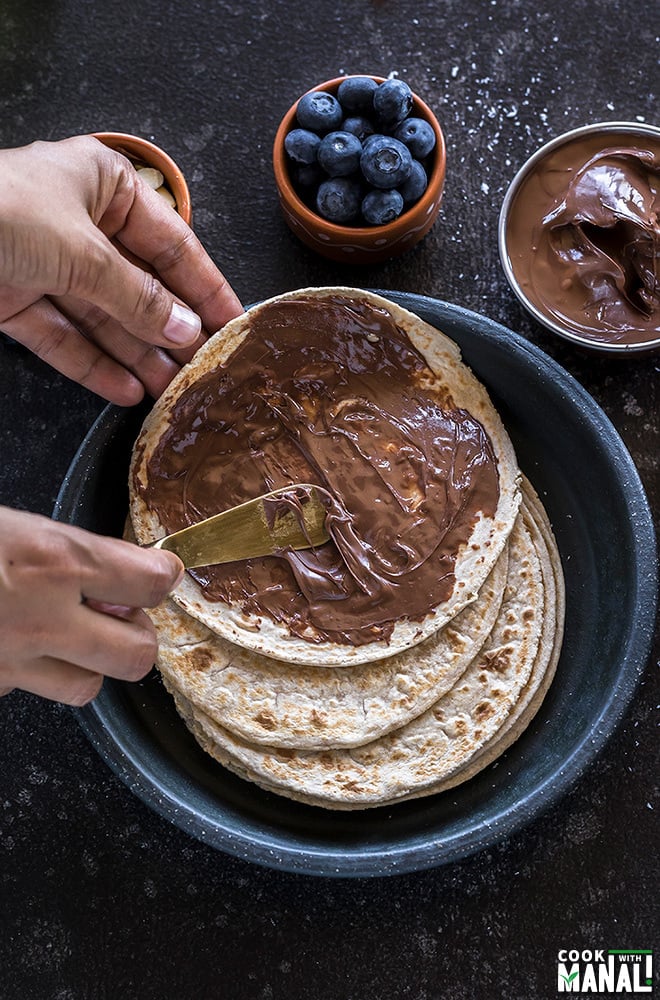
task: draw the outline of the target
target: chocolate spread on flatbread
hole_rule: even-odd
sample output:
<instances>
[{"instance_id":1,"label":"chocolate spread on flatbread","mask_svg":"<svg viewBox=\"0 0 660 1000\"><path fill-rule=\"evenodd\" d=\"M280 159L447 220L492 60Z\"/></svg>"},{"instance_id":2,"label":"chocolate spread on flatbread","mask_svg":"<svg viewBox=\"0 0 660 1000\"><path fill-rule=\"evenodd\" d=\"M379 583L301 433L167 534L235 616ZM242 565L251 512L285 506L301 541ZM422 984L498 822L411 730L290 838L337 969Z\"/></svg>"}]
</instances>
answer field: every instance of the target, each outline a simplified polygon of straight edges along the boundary
<instances>
[{"instance_id":1,"label":"chocolate spread on flatbread","mask_svg":"<svg viewBox=\"0 0 660 1000\"><path fill-rule=\"evenodd\" d=\"M478 517L494 517L499 495L498 464L486 429L472 414L455 406L447 386L440 387L426 361L387 310L367 300L301 298L275 301L256 312L248 335L225 362L189 385L172 406L169 423L149 459L147 481L134 484L143 501L169 533L258 495L293 482L314 482L329 490L335 502L327 520L332 541L316 549L190 571L207 600L241 605L248 613L284 623L293 634L304 635L311 627L318 638L355 646L388 638L397 619L420 620L450 596L455 584L454 567L458 553L470 540Z\"/></svg>"}]
</instances>

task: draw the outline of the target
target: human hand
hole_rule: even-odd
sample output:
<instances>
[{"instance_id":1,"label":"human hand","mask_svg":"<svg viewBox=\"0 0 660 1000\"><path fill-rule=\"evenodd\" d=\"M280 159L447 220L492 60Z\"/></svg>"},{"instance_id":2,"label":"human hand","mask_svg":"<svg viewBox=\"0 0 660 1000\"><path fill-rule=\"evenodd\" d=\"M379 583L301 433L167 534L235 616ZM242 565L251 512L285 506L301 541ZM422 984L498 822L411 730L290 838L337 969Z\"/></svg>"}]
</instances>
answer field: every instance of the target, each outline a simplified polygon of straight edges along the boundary
<instances>
[{"instance_id":1,"label":"human hand","mask_svg":"<svg viewBox=\"0 0 660 1000\"><path fill-rule=\"evenodd\" d=\"M235 294L189 227L164 199L142 182L130 161L89 135L52 142L38 142L16 149L0 150L0 328L67 376L114 403L127 406L139 402L145 390L156 398L205 339L203 328L212 333L243 310Z\"/></svg>"},{"instance_id":2,"label":"human hand","mask_svg":"<svg viewBox=\"0 0 660 1000\"><path fill-rule=\"evenodd\" d=\"M102 536L37 515L0 507L0 696L16 688L79 707L98 695L104 675L125 680L138 680L147 674L156 659L157 643L154 627L142 608L156 606L176 586L183 572L183 565L173 553L154 549L141 549L132 543Z\"/></svg>"}]
</instances>

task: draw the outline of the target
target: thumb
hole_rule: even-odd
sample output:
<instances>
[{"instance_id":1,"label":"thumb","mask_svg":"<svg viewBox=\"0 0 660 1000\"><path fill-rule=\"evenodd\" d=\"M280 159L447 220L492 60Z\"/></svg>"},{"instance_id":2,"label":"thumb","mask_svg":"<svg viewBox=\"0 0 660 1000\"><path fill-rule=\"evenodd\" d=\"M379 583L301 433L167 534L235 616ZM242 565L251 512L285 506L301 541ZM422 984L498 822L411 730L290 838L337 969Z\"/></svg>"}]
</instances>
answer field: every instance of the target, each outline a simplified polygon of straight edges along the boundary
<instances>
[{"instance_id":1,"label":"thumb","mask_svg":"<svg viewBox=\"0 0 660 1000\"><path fill-rule=\"evenodd\" d=\"M185 572L183 563L174 553L149 547L143 548L126 540L93 535L95 559L90 571L81 576L80 589L86 600L132 608L156 607L180 584Z\"/></svg>"},{"instance_id":2,"label":"thumb","mask_svg":"<svg viewBox=\"0 0 660 1000\"><path fill-rule=\"evenodd\" d=\"M169 572L169 580L164 580L164 589L163 598L167 596L179 586L185 574L185 566L181 559L175 553L164 550L158 550L160 556L165 558L166 573Z\"/></svg>"},{"instance_id":3,"label":"thumb","mask_svg":"<svg viewBox=\"0 0 660 1000\"><path fill-rule=\"evenodd\" d=\"M98 232L98 237L104 241L103 252L99 255L92 253L88 255L77 281L73 282L72 293L100 308L137 338L148 343L168 348L190 346L199 338L202 326L200 317L172 295L153 273L131 262L108 240Z\"/></svg>"}]
</instances>

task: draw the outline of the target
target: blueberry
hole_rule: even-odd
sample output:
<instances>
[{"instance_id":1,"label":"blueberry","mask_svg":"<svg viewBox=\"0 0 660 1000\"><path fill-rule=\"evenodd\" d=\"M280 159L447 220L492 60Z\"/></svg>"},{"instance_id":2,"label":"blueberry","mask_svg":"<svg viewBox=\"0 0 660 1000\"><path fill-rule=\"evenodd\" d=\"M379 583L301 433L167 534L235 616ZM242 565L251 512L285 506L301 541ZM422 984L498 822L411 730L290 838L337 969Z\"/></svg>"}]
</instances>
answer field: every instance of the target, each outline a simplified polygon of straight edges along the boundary
<instances>
[{"instance_id":1,"label":"blueberry","mask_svg":"<svg viewBox=\"0 0 660 1000\"><path fill-rule=\"evenodd\" d=\"M309 130L300 128L296 128L287 134L284 141L285 150L293 162L300 164L309 165L316 162L318 148L321 140L317 134Z\"/></svg>"},{"instance_id":2,"label":"blueberry","mask_svg":"<svg viewBox=\"0 0 660 1000\"><path fill-rule=\"evenodd\" d=\"M403 183L411 173L412 167L412 157L407 147L397 139L383 136L371 141L363 152L360 161L361 170L367 182L374 187L381 189L388 189L396 187Z\"/></svg>"},{"instance_id":3,"label":"blueberry","mask_svg":"<svg viewBox=\"0 0 660 1000\"><path fill-rule=\"evenodd\" d=\"M317 187L325 177L323 172L317 163L311 164L297 164L293 163L290 170L292 183L297 189L301 189L309 193L312 189Z\"/></svg>"},{"instance_id":4,"label":"blueberry","mask_svg":"<svg viewBox=\"0 0 660 1000\"><path fill-rule=\"evenodd\" d=\"M405 144L410 150L413 156L418 159L422 159L430 153L435 145L436 139L432 126L426 121L419 118L409 117L399 125L394 133L395 137Z\"/></svg>"},{"instance_id":5,"label":"blueberry","mask_svg":"<svg viewBox=\"0 0 660 1000\"><path fill-rule=\"evenodd\" d=\"M383 123L392 125L406 118L411 111L413 100L413 95L409 86L403 81L396 79L391 79L385 81L378 86L373 96L373 105L378 119Z\"/></svg>"},{"instance_id":6,"label":"blueberry","mask_svg":"<svg viewBox=\"0 0 660 1000\"><path fill-rule=\"evenodd\" d=\"M335 177L322 182L318 190L316 201L316 206L320 215L332 222L342 224L353 221L359 214L361 198L361 190L359 182L355 178L341 177Z\"/></svg>"},{"instance_id":7,"label":"blueberry","mask_svg":"<svg viewBox=\"0 0 660 1000\"><path fill-rule=\"evenodd\" d=\"M428 182L427 174L422 164L418 160L413 160L411 172L408 177L398 188L406 204L411 204L419 199L426 189Z\"/></svg>"},{"instance_id":8,"label":"blueberry","mask_svg":"<svg viewBox=\"0 0 660 1000\"><path fill-rule=\"evenodd\" d=\"M374 129L370 120L366 116L357 115L345 118L341 125L341 130L351 133L356 136L363 144L367 138L374 134Z\"/></svg>"},{"instance_id":9,"label":"blueberry","mask_svg":"<svg viewBox=\"0 0 660 1000\"><path fill-rule=\"evenodd\" d=\"M371 144L377 140L384 138L383 134L374 132L363 140L363 150L368 148Z\"/></svg>"},{"instance_id":10,"label":"blueberry","mask_svg":"<svg viewBox=\"0 0 660 1000\"><path fill-rule=\"evenodd\" d=\"M393 221L401 214L404 204L403 196L396 189L384 190L371 189L363 199L361 207L362 214L366 222L372 225L383 225Z\"/></svg>"},{"instance_id":11,"label":"blueberry","mask_svg":"<svg viewBox=\"0 0 660 1000\"><path fill-rule=\"evenodd\" d=\"M378 85L373 79L363 76L347 77L339 86L337 96L341 104L347 111L364 112L372 112L373 104L373 97Z\"/></svg>"},{"instance_id":12,"label":"blueberry","mask_svg":"<svg viewBox=\"0 0 660 1000\"><path fill-rule=\"evenodd\" d=\"M318 148L317 160L319 164L330 177L344 177L354 172L358 169L362 152L362 145L357 136L345 131L335 131L328 134L322 139Z\"/></svg>"},{"instance_id":13,"label":"blueberry","mask_svg":"<svg viewBox=\"0 0 660 1000\"><path fill-rule=\"evenodd\" d=\"M302 128L325 134L337 128L341 122L344 116L342 108L337 99L332 94L322 91L311 91L299 99L296 115L299 124Z\"/></svg>"}]
</instances>

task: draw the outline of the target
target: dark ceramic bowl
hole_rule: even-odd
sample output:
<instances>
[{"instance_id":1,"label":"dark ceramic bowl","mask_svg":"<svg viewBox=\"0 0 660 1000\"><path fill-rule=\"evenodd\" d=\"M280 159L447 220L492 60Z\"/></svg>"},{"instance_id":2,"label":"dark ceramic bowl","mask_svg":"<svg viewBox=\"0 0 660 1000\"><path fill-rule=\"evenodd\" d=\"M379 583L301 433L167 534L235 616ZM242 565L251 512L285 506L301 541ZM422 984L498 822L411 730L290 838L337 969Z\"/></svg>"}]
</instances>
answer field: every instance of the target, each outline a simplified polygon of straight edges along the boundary
<instances>
[{"instance_id":1,"label":"dark ceramic bowl","mask_svg":"<svg viewBox=\"0 0 660 1000\"><path fill-rule=\"evenodd\" d=\"M181 170L172 158L158 146L148 140L138 136L120 132L98 132L93 135L107 146L123 154L135 164L142 164L156 168L163 174L165 185L174 198L176 209L187 224L191 226L192 212L190 195L186 180Z\"/></svg>"},{"instance_id":2,"label":"dark ceramic bowl","mask_svg":"<svg viewBox=\"0 0 660 1000\"><path fill-rule=\"evenodd\" d=\"M500 258L507 280L519 300L535 319L554 334L582 348L612 357L637 357L653 354L660 350L660 328L648 332L644 339L634 343L618 342L609 338L604 330L600 337L596 328L587 334L563 317L559 309L551 311L531 293L519 275L510 239L511 222L516 210L516 205L528 184L532 182L535 170L542 164L551 160L555 176L560 176L557 157L570 156L572 147L583 146L587 141L591 148L591 155L609 147L632 145L642 148L645 143L651 142L656 150L660 150L660 128L636 122L600 122L574 129L555 138L538 149L523 165L514 177L505 195L499 218L498 235ZM532 230L538 221L526 211L519 221L519 228L527 229L530 248L534 241Z\"/></svg>"},{"instance_id":3,"label":"dark ceramic bowl","mask_svg":"<svg viewBox=\"0 0 660 1000\"><path fill-rule=\"evenodd\" d=\"M596 757L629 706L649 653L655 620L657 570L652 519L636 469L619 436L598 405L573 378L537 348L509 330L477 314L424 297L385 292L457 341L466 361L487 386L514 442L521 466L543 500L553 524L563 564L567 590L566 633L554 683L532 724L501 758L471 780L443 794L382 808L336 814L268 793L226 771L200 749L177 714L155 671L138 685L107 680L98 698L76 714L98 752L134 793L164 817L211 846L268 867L331 877L384 875L434 867L499 842L557 802ZM54 517L100 532L121 535L126 512L129 454L147 410L108 407L91 429L63 482Z\"/></svg>"},{"instance_id":4,"label":"dark ceramic bowl","mask_svg":"<svg viewBox=\"0 0 660 1000\"><path fill-rule=\"evenodd\" d=\"M297 100L284 116L276 133L273 149L273 165L282 211L289 227L304 244L327 258L346 263L357 264L378 263L401 254L417 244L430 230L439 213L445 177L446 151L444 136L440 125L432 110L415 94L411 114L429 121L435 133L436 146L432 154L428 186L421 198L391 223L378 226L339 225L328 221L312 210L298 194L291 179L284 143L286 136L296 125ZM340 77L317 85L310 90L320 90L335 94L345 77ZM385 78L373 76L379 84Z\"/></svg>"}]
</instances>

